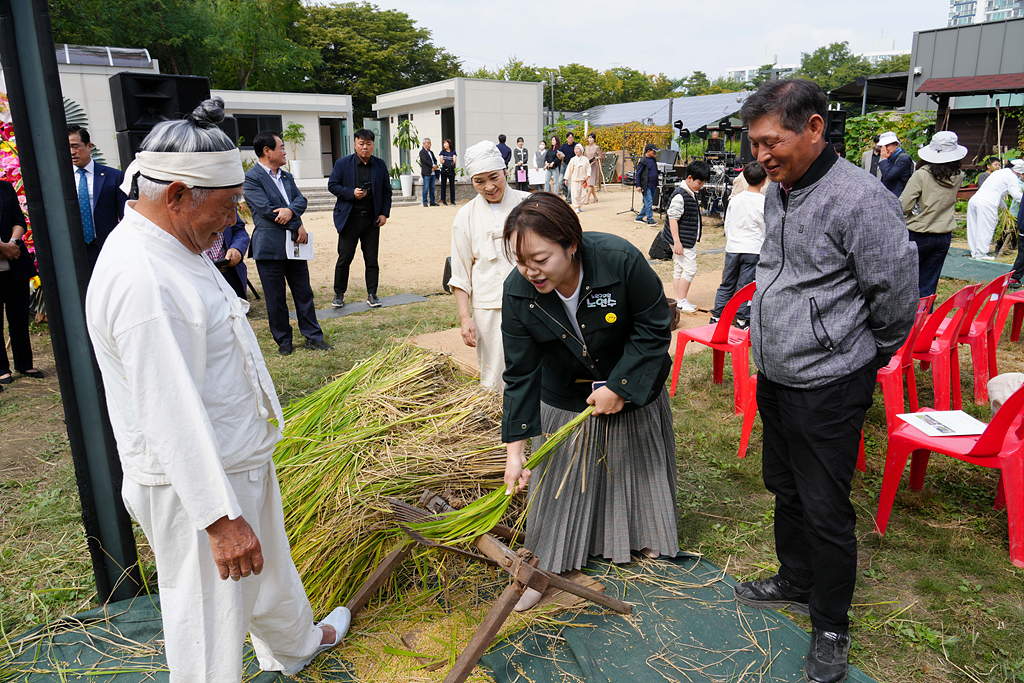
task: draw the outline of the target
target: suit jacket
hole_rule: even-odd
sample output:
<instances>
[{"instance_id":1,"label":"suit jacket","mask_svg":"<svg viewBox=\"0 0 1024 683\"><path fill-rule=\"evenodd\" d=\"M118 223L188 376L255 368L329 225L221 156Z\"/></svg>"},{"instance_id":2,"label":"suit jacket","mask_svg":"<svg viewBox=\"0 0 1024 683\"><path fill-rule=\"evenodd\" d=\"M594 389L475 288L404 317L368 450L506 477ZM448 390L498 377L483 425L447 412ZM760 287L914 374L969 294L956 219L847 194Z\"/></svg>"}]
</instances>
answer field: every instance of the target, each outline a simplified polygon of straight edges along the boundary
<instances>
[{"instance_id":1,"label":"suit jacket","mask_svg":"<svg viewBox=\"0 0 1024 683\"><path fill-rule=\"evenodd\" d=\"M338 233L342 232L354 205L355 199L354 192L356 180L356 164L359 158L353 154L337 160L328 182L328 190L338 198L334 210L334 222ZM370 157L372 198L375 216L389 217L392 200L392 192L388 170L384 161L374 156Z\"/></svg>"},{"instance_id":2,"label":"suit jacket","mask_svg":"<svg viewBox=\"0 0 1024 683\"><path fill-rule=\"evenodd\" d=\"M238 250L243 256L242 260L235 266L235 270L238 275L243 287L247 281L247 268L244 260L248 249L250 245L251 239L245 228L245 223L236 210L236 223L230 227L226 228L223 234L226 250L233 248Z\"/></svg>"},{"instance_id":3,"label":"suit jacket","mask_svg":"<svg viewBox=\"0 0 1024 683\"><path fill-rule=\"evenodd\" d=\"M87 253L90 263L90 272L93 267L106 239L123 218L127 196L119 189L125 175L121 170L94 163L94 172L92 200L93 220L96 240L87 245ZM75 180L76 188L78 180L77 175Z\"/></svg>"},{"instance_id":4,"label":"suit jacket","mask_svg":"<svg viewBox=\"0 0 1024 683\"><path fill-rule=\"evenodd\" d=\"M0 181L0 241L9 242L15 226L27 227L27 223L19 203L16 193L12 184L6 181ZM37 273L33 260L26 247L22 244L20 257L10 261L10 273L13 277L15 282L24 282L34 277Z\"/></svg>"},{"instance_id":5,"label":"suit jacket","mask_svg":"<svg viewBox=\"0 0 1024 683\"><path fill-rule=\"evenodd\" d=\"M433 166L437 165L437 160L436 156L432 150L426 150L425 148L421 148L419 152L419 160L421 176L427 176L434 175L434 170Z\"/></svg>"},{"instance_id":6,"label":"suit jacket","mask_svg":"<svg viewBox=\"0 0 1024 683\"><path fill-rule=\"evenodd\" d=\"M254 224L254 230L251 238L253 258L257 260L287 260L285 245L285 231L291 232L293 240L302 222L301 217L307 206L307 201L296 185L292 175L281 169L282 181L288 198L283 197L274 181L263 166L258 163L245 174L243 189L245 201L252 213ZM287 208L293 212L293 217L286 225L276 224L274 209Z\"/></svg>"}]
</instances>

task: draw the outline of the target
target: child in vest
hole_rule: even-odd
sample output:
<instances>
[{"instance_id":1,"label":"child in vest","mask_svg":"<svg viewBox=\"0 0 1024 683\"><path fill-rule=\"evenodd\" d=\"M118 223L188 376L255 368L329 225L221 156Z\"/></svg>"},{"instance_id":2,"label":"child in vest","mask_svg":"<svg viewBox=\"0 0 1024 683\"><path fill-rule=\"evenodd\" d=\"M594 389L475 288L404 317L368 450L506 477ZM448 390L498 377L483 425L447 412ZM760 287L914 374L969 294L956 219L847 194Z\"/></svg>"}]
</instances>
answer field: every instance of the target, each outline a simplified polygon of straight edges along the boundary
<instances>
[{"instance_id":1,"label":"child in vest","mask_svg":"<svg viewBox=\"0 0 1024 683\"><path fill-rule=\"evenodd\" d=\"M739 289L754 281L762 242L765 236L764 206L765 198L761 191L767 179L766 171L758 161L752 161L744 166L742 174L748 186L746 190L731 197L725 221L726 252L721 284L717 291L710 323L717 323L728 302ZM735 320L735 325L744 330L749 324L750 302L743 304L738 311Z\"/></svg>"},{"instance_id":2,"label":"child in vest","mask_svg":"<svg viewBox=\"0 0 1024 683\"><path fill-rule=\"evenodd\" d=\"M701 214L697 195L704 186L710 175L709 165L701 160L695 160L687 168L685 181L673 191L666 214L666 221L663 230L663 238L673 246L673 285L679 310L686 313L695 313L699 309L687 300L689 287L697 272L696 243L700 241L702 230Z\"/></svg>"}]
</instances>

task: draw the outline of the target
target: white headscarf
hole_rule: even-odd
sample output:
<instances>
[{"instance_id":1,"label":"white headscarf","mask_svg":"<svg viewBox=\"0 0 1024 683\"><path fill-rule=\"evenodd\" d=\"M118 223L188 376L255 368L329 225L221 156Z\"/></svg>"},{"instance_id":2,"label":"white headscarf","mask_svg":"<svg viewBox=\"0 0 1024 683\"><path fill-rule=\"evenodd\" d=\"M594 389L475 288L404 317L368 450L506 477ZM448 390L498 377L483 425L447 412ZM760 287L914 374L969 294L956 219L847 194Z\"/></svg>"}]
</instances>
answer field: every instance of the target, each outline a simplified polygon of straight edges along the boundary
<instances>
[{"instance_id":1,"label":"white headscarf","mask_svg":"<svg viewBox=\"0 0 1024 683\"><path fill-rule=\"evenodd\" d=\"M234 149L220 152L191 152L187 153L140 151L126 171L121 189L126 195L130 195L136 174L153 181L167 183L180 181L190 188L221 189L242 186L245 178L239 151Z\"/></svg>"},{"instance_id":2,"label":"white headscarf","mask_svg":"<svg viewBox=\"0 0 1024 683\"><path fill-rule=\"evenodd\" d=\"M495 144L489 141L483 141L468 148L464 154L464 160L466 173L471 178L477 174L506 169L505 162Z\"/></svg>"}]
</instances>

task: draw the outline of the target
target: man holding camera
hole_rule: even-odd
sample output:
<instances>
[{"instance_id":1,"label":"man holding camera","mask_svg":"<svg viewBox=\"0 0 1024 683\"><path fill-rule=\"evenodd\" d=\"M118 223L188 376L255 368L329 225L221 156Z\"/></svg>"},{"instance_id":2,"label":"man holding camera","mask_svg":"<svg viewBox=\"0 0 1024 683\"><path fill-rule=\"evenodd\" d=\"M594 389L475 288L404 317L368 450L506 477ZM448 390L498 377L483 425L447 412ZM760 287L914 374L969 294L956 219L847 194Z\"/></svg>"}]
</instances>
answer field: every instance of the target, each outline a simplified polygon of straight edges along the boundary
<instances>
[{"instance_id":1,"label":"man holding camera","mask_svg":"<svg viewBox=\"0 0 1024 683\"><path fill-rule=\"evenodd\" d=\"M357 246L360 242L365 265L365 275L368 305L373 308L382 306L377 294L379 274L378 258L380 230L386 223L390 213L392 197L389 173L385 162L373 155L375 134L369 129L360 129L354 133L354 145L356 152L337 161L328 182L328 190L338 198L334 210L334 223L339 234L338 247L339 256L335 271L333 308L344 307L350 267Z\"/></svg>"}]
</instances>

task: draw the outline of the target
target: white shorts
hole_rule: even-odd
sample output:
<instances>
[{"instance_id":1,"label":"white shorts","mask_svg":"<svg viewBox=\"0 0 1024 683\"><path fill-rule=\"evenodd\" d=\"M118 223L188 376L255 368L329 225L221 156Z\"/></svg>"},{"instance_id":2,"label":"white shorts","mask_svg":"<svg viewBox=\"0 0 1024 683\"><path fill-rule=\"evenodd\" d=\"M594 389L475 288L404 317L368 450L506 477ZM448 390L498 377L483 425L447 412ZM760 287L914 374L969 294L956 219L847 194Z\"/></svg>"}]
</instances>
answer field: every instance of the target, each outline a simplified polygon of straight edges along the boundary
<instances>
[{"instance_id":1,"label":"white shorts","mask_svg":"<svg viewBox=\"0 0 1024 683\"><path fill-rule=\"evenodd\" d=\"M697 253L696 248L687 248L683 247L683 255L673 254L673 279L684 279L691 283L697 273Z\"/></svg>"}]
</instances>

